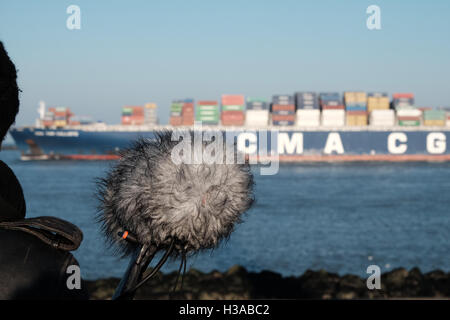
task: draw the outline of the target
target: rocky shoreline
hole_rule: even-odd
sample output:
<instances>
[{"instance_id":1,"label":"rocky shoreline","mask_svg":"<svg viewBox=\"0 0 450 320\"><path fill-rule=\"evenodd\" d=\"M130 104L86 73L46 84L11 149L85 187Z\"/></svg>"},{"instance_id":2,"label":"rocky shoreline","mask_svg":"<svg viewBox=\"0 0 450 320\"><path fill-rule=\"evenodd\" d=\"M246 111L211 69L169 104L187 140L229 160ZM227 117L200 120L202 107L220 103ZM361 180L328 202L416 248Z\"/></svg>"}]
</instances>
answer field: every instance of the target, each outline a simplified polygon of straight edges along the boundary
<instances>
[{"instance_id":1,"label":"rocky shoreline","mask_svg":"<svg viewBox=\"0 0 450 320\"><path fill-rule=\"evenodd\" d=\"M186 273L182 289L171 295L171 299L305 299L375 299L398 298L450 298L450 274L439 270L423 273L417 267L409 270L401 268L382 274L381 279L381 290L369 290L366 285L366 279L353 275L346 275L342 276L322 270L316 271L307 271L299 277L283 277L279 274L269 271L263 271L258 273L250 272L240 266L234 266L224 273L215 271L206 274L192 268ZM176 272L166 274L159 273L138 291L135 299L169 299L169 294L172 290L176 279ZM92 299L109 299L120 281L116 277L85 282Z\"/></svg>"}]
</instances>

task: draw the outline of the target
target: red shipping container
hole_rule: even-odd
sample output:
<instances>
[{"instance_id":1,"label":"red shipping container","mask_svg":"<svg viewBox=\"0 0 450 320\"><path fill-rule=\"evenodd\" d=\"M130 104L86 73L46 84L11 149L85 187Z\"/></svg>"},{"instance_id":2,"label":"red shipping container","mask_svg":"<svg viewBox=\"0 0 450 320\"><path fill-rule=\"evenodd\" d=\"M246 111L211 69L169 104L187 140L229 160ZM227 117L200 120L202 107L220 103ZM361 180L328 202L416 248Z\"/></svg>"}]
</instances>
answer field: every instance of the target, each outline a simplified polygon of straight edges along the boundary
<instances>
[{"instance_id":1,"label":"red shipping container","mask_svg":"<svg viewBox=\"0 0 450 320\"><path fill-rule=\"evenodd\" d=\"M68 117L68 114L65 112L55 112L57 111L53 112L55 117Z\"/></svg>"},{"instance_id":2,"label":"red shipping container","mask_svg":"<svg viewBox=\"0 0 450 320\"><path fill-rule=\"evenodd\" d=\"M394 93L393 96L394 99L403 98L414 98L414 94L412 93Z\"/></svg>"},{"instance_id":3,"label":"red shipping container","mask_svg":"<svg viewBox=\"0 0 450 320\"><path fill-rule=\"evenodd\" d=\"M399 115L398 120L405 121L416 121L421 119L421 117L420 116L416 117L412 116L400 116Z\"/></svg>"},{"instance_id":4,"label":"red shipping container","mask_svg":"<svg viewBox=\"0 0 450 320\"><path fill-rule=\"evenodd\" d=\"M226 116L221 116L221 119L223 120L227 120L234 121L232 120L240 121L245 119L244 115L239 116L237 115L230 115Z\"/></svg>"},{"instance_id":5,"label":"red shipping container","mask_svg":"<svg viewBox=\"0 0 450 320\"><path fill-rule=\"evenodd\" d=\"M182 125L183 120L182 117L178 116L174 116L170 117L169 121L170 125L174 126L178 126Z\"/></svg>"},{"instance_id":6,"label":"red shipping container","mask_svg":"<svg viewBox=\"0 0 450 320\"><path fill-rule=\"evenodd\" d=\"M128 108L132 109L132 114L135 115L144 115L144 107L140 106L126 106L123 108Z\"/></svg>"},{"instance_id":7,"label":"red shipping container","mask_svg":"<svg viewBox=\"0 0 450 320\"><path fill-rule=\"evenodd\" d=\"M182 115L183 118L190 118L190 117L194 118L194 112L189 111L187 112L183 112Z\"/></svg>"},{"instance_id":8,"label":"red shipping container","mask_svg":"<svg viewBox=\"0 0 450 320\"><path fill-rule=\"evenodd\" d=\"M131 124L131 120L129 116L122 116L121 118L121 122L123 125L127 125Z\"/></svg>"},{"instance_id":9,"label":"red shipping container","mask_svg":"<svg viewBox=\"0 0 450 320\"><path fill-rule=\"evenodd\" d=\"M182 124L184 126L190 126L194 125L194 118L188 119L184 119L183 117Z\"/></svg>"},{"instance_id":10,"label":"red shipping container","mask_svg":"<svg viewBox=\"0 0 450 320\"><path fill-rule=\"evenodd\" d=\"M273 105L272 106L272 111L294 111L296 110L295 105L281 105L275 104Z\"/></svg>"},{"instance_id":11,"label":"red shipping container","mask_svg":"<svg viewBox=\"0 0 450 320\"><path fill-rule=\"evenodd\" d=\"M242 111L232 110L228 110L230 111L222 111L221 114L223 116L236 116L241 117L239 116L244 116L244 112Z\"/></svg>"},{"instance_id":12,"label":"red shipping container","mask_svg":"<svg viewBox=\"0 0 450 320\"><path fill-rule=\"evenodd\" d=\"M243 126L245 122L244 120L222 120L221 123L222 125L227 126Z\"/></svg>"},{"instance_id":13,"label":"red shipping container","mask_svg":"<svg viewBox=\"0 0 450 320\"><path fill-rule=\"evenodd\" d=\"M218 103L217 101L213 101L209 100L210 101L206 100L202 100L204 101L199 101L198 100L197 105L217 105Z\"/></svg>"},{"instance_id":14,"label":"red shipping container","mask_svg":"<svg viewBox=\"0 0 450 320\"><path fill-rule=\"evenodd\" d=\"M129 115L121 115L124 117L128 117L132 119L138 120L140 119L144 119L144 115L136 114L133 114Z\"/></svg>"},{"instance_id":15,"label":"red shipping container","mask_svg":"<svg viewBox=\"0 0 450 320\"><path fill-rule=\"evenodd\" d=\"M142 125L144 122L144 117L136 116L122 116L122 124L131 125Z\"/></svg>"},{"instance_id":16,"label":"red shipping container","mask_svg":"<svg viewBox=\"0 0 450 320\"><path fill-rule=\"evenodd\" d=\"M245 104L245 100L244 95L222 95L221 101L222 105L243 105Z\"/></svg>"},{"instance_id":17,"label":"red shipping container","mask_svg":"<svg viewBox=\"0 0 450 320\"><path fill-rule=\"evenodd\" d=\"M272 117L272 121L295 121L295 115L277 115L273 114Z\"/></svg>"},{"instance_id":18,"label":"red shipping container","mask_svg":"<svg viewBox=\"0 0 450 320\"><path fill-rule=\"evenodd\" d=\"M194 113L194 107L192 106L183 106L182 110L182 114L189 113Z\"/></svg>"},{"instance_id":19,"label":"red shipping container","mask_svg":"<svg viewBox=\"0 0 450 320\"><path fill-rule=\"evenodd\" d=\"M345 106L343 105L338 105L334 106L322 106L322 109L325 110L338 110L345 109Z\"/></svg>"}]
</instances>

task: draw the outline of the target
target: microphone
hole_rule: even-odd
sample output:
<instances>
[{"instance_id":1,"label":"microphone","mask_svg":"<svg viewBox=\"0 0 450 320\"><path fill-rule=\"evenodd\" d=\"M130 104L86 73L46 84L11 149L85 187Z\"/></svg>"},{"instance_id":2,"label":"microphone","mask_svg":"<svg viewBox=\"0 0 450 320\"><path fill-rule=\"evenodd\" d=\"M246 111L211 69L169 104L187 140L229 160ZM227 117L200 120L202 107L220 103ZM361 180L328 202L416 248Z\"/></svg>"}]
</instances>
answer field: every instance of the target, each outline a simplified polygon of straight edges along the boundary
<instances>
[{"instance_id":1,"label":"microphone","mask_svg":"<svg viewBox=\"0 0 450 320\"><path fill-rule=\"evenodd\" d=\"M182 266L186 267L186 257L202 250L215 249L222 240L229 237L237 224L242 221L242 214L250 208L254 200L253 187L253 176L248 163L236 161L239 156L234 140L231 146L232 150L237 156L231 162L224 157L229 154L231 144L223 143L223 133L218 133L208 141L204 141L202 131L184 131L181 142L170 130L155 133L155 139L139 139L129 148L121 152L121 157L103 178L98 180L99 216L103 232L110 243L115 246L123 256L131 256L130 264L112 299L131 299L137 289L155 274L170 257L174 258L181 257L180 272ZM159 252L164 252L163 256L150 273L144 277L143 274L153 258ZM176 156L180 149L183 160L205 159L204 155L212 151L215 161L178 161Z\"/></svg>"}]
</instances>

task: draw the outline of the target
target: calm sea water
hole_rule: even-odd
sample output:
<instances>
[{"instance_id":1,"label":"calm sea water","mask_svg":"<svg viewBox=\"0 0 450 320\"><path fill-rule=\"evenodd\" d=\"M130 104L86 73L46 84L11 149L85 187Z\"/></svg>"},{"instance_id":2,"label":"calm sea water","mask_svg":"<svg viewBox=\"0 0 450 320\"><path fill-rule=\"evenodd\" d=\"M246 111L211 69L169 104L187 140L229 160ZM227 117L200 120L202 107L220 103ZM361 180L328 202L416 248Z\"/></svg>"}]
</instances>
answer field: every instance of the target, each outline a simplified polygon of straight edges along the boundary
<instances>
[{"instance_id":1,"label":"calm sea water","mask_svg":"<svg viewBox=\"0 0 450 320\"><path fill-rule=\"evenodd\" d=\"M255 170L257 204L247 213L244 224L239 225L229 241L213 252L200 254L188 261L188 266L208 272L215 269L223 271L235 264L240 264L252 271L271 270L287 275L298 275L309 269L323 269L341 274L350 273L363 276L368 265L377 263L383 272L399 267L411 268L417 266L423 271L438 269L450 272L450 163L364 163L358 164L308 164L282 165L278 174L273 176L262 176ZM127 265L127 260L120 260L107 248L95 222L96 202L94 195L95 189L95 177L102 176L111 164L107 162L46 161L40 162L21 162L17 151L1 151L0 158L12 167L22 184L27 202L27 217L51 215L71 221L80 227L84 233L83 243L75 255L80 263L83 276L89 279L114 276L121 276ZM173 270L178 267L173 263L166 267L165 271Z\"/></svg>"}]
</instances>

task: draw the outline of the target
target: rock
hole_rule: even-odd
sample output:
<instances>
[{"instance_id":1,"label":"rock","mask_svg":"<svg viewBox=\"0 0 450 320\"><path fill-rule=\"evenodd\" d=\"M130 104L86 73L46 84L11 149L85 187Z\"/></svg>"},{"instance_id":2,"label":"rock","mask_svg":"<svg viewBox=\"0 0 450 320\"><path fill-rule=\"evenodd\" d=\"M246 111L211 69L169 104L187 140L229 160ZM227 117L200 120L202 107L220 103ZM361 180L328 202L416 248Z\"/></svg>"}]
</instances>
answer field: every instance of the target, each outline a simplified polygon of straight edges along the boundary
<instances>
[{"instance_id":1,"label":"rock","mask_svg":"<svg viewBox=\"0 0 450 320\"><path fill-rule=\"evenodd\" d=\"M382 279L382 283L388 284L390 286L397 287L401 287L404 283L405 280L408 275L408 271L406 269L402 268L397 268L399 269L395 269L390 272L386 273Z\"/></svg>"},{"instance_id":2,"label":"rock","mask_svg":"<svg viewBox=\"0 0 450 320\"><path fill-rule=\"evenodd\" d=\"M231 267L230 267L226 273L227 276L238 275L242 276L247 274L247 270L243 267L239 265L235 265Z\"/></svg>"},{"instance_id":3,"label":"rock","mask_svg":"<svg viewBox=\"0 0 450 320\"><path fill-rule=\"evenodd\" d=\"M353 275L345 275L338 281L337 292L336 298L341 299L353 299L359 297L359 298L364 297L368 297L368 291L365 279L362 279L357 276Z\"/></svg>"},{"instance_id":4,"label":"rock","mask_svg":"<svg viewBox=\"0 0 450 320\"><path fill-rule=\"evenodd\" d=\"M428 294L427 296L444 297L450 297L450 273L446 273L439 270L435 270L424 275L425 283L425 289Z\"/></svg>"},{"instance_id":5,"label":"rock","mask_svg":"<svg viewBox=\"0 0 450 320\"><path fill-rule=\"evenodd\" d=\"M182 288L180 290L181 278L176 293L172 294L177 272L166 274L160 273L137 291L136 299L209 299L321 299L355 299L368 298L373 299L427 297L450 298L450 274L437 270L423 275L417 267L408 271L402 267L382 275L381 280L382 290L369 290L366 286L366 279L353 275L346 275L342 276L322 270L316 271L308 270L299 277L283 277L279 274L271 271L264 271L257 273L249 272L240 266L233 266L224 273L213 271L206 274L194 269L186 273ZM110 278L84 282L91 295L91 299L110 299L119 282L118 278Z\"/></svg>"}]
</instances>

